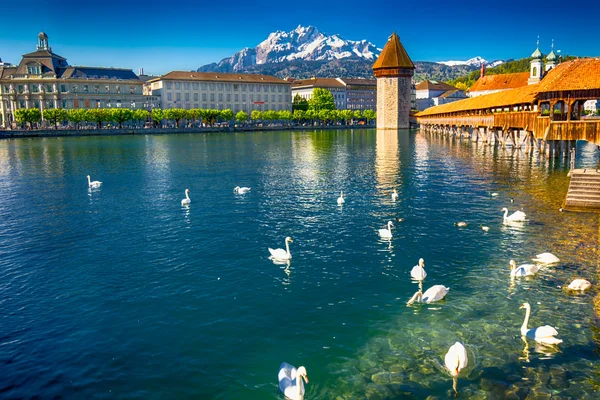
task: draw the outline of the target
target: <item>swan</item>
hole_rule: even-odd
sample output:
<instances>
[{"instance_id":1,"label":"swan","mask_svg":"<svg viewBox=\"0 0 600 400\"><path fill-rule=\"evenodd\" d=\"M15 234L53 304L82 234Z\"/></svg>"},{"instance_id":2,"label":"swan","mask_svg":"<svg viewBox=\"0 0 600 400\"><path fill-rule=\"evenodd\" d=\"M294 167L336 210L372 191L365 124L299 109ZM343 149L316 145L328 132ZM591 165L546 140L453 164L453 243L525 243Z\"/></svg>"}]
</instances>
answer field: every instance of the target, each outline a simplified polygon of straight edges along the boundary
<instances>
[{"instance_id":1,"label":"swan","mask_svg":"<svg viewBox=\"0 0 600 400\"><path fill-rule=\"evenodd\" d=\"M523 212L518 210L509 216L508 215L508 209L505 207L500 211L504 212L504 222L521 222L526 221L526 214Z\"/></svg>"},{"instance_id":2,"label":"swan","mask_svg":"<svg viewBox=\"0 0 600 400\"><path fill-rule=\"evenodd\" d=\"M182 206L189 205L191 203L191 199L189 197L189 189L187 189L186 188L185 193L186 198L181 200L181 204Z\"/></svg>"},{"instance_id":3,"label":"swan","mask_svg":"<svg viewBox=\"0 0 600 400\"><path fill-rule=\"evenodd\" d=\"M551 253L542 253L535 256L537 257L532 259L532 260L539 263L546 264L551 264L560 262L560 259L556 256Z\"/></svg>"},{"instance_id":4,"label":"swan","mask_svg":"<svg viewBox=\"0 0 600 400\"><path fill-rule=\"evenodd\" d=\"M381 238L392 238L392 234L391 229L394 225L393 224L390 220L387 224L388 228L387 229L383 228L384 229L379 229L378 232Z\"/></svg>"},{"instance_id":5,"label":"swan","mask_svg":"<svg viewBox=\"0 0 600 400\"><path fill-rule=\"evenodd\" d=\"M249 187L242 187L236 186L234 189L234 193L240 194L244 194L250 191L252 189Z\"/></svg>"},{"instance_id":6,"label":"swan","mask_svg":"<svg viewBox=\"0 0 600 400\"><path fill-rule=\"evenodd\" d=\"M407 302L407 306L412 305L415 301L427 304L442 300L446 295L450 289L442 285L435 285L430 288L424 293L420 290L416 292L411 299Z\"/></svg>"},{"instance_id":7,"label":"swan","mask_svg":"<svg viewBox=\"0 0 600 400\"><path fill-rule=\"evenodd\" d=\"M569 284L568 288L569 290L584 291L590 288L592 285L590 282L584 279L575 279Z\"/></svg>"},{"instance_id":8,"label":"swan","mask_svg":"<svg viewBox=\"0 0 600 400\"><path fill-rule=\"evenodd\" d=\"M337 204L339 205L343 205L345 202L343 195L343 194L342 190L340 193L340 197L337 200Z\"/></svg>"},{"instance_id":9,"label":"swan","mask_svg":"<svg viewBox=\"0 0 600 400\"><path fill-rule=\"evenodd\" d=\"M510 273L511 277L517 277L532 276L536 274L539 270L539 266L532 264L523 264L517 267L514 260L510 260L510 268L511 272Z\"/></svg>"},{"instance_id":10,"label":"swan","mask_svg":"<svg viewBox=\"0 0 600 400\"><path fill-rule=\"evenodd\" d=\"M469 224L466 222L460 221L462 222L458 222L456 223L455 221L454 225L460 227L465 227Z\"/></svg>"},{"instance_id":11,"label":"swan","mask_svg":"<svg viewBox=\"0 0 600 400\"><path fill-rule=\"evenodd\" d=\"M523 303L521 307L526 309L526 313L524 321L521 327L521 334L535 340L537 342L550 345L562 343L563 341L555 337L558 333L554 327L547 325L535 328L528 329L527 325L530 317L531 307L529 303Z\"/></svg>"},{"instance_id":12,"label":"swan","mask_svg":"<svg viewBox=\"0 0 600 400\"><path fill-rule=\"evenodd\" d=\"M294 400L303 398L305 392L303 380L308 383L307 373L305 367L302 366L297 369L293 366L284 362L280 365L279 374L278 372L279 387L280 391L284 394L286 398Z\"/></svg>"},{"instance_id":13,"label":"swan","mask_svg":"<svg viewBox=\"0 0 600 400\"><path fill-rule=\"evenodd\" d=\"M99 188L102 184L102 182L98 181L91 181L90 176L91 175L87 175L88 185L89 188L94 189Z\"/></svg>"},{"instance_id":14,"label":"swan","mask_svg":"<svg viewBox=\"0 0 600 400\"><path fill-rule=\"evenodd\" d=\"M398 193L397 193L396 189L394 189L392 194L391 195L392 201L396 201L397 197L398 197Z\"/></svg>"},{"instance_id":15,"label":"swan","mask_svg":"<svg viewBox=\"0 0 600 400\"><path fill-rule=\"evenodd\" d=\"M481 225L481 229L486 232L488 232L490 228L487 226L485 226Z\"/></svg>"},{"instance_id":16,"label":"swan","mask_svg":"<svg viewBox=\"0 0 600 400\"><path fill-rule=\"evenodd\" d=\"M466 349L463 344L459 342L455 342L455 344L451 346L445 356L445 365L446 367L453 377L458 377L460 371L466 367L468 363L468 357Z\"/></svg>"},{"instance_id":17,"label":"swan","mask_svg":"<svg viewBox=\"0 0 600 400\"><path fill-rule=\"evenodd\" d=\"M418 264L418 265L414 266L411 271L411 275L412 279L419 281L421 281L425 279L427 275L427 274L424 268L424 259L420 257Z\"/></svg>"},{"instance_id":18,"label":"swan","mask_svg":"<svg viewBox=\"0 0 600 400\"><path fill-rule=\"evenodd\" d=\"M288 260L292 258L289 248L289 243L292 243L293 241L291 237L287 237L286 236L285 241L286 250L280 249L276 249L268 248L269 252L270 252L271 256L270 258L274 260Z\"/></svg>"},{"instance_id":19,"label":"swan","mask_svg":"<svg viewBox=\"0 0 600 400\"><path fill-rule=\"evenodd\" d=\"M492 192L491 195L493 197L499 196L499 193L495 192Z\"/></svg>"}]
</instances>

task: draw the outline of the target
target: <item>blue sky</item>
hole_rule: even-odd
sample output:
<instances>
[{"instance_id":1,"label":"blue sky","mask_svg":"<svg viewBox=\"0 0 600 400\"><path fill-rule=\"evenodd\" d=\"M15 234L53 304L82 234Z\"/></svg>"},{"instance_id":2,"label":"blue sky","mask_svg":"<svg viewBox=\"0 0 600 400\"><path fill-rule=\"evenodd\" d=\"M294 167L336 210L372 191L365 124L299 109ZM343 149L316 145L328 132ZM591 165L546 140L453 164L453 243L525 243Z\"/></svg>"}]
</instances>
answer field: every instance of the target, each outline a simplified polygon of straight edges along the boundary
<instances>
[{"instance_id":1,"label":"blue sky","mask_svg":"<svg viewBox=\"0 0 600 400\"><path fill-rule=\"evenodd\" d=\"M365 39L382 48L392 30L397 32L412 59L430 61L463 60L480 55L489 60L526 57L534 51L537 34L540 38L542 52L548 53L553 37L563 54L600 56L597 22L600 12L600 2L587 0L504 1L492 3L482 0L381 1L315 1L311 0L270 2L236 1L221 2L198 0L193 2L148 0L131 2L110 0L85 2L68 0L57 2L30 0L25 7L19 1L2 5L0 27L0 59L17 64L23 54L35 50L37 33L42 30L48 34L53 51L67 58L71 65L110 66L137 69L143 67L146 73L159 74L178 69L189 70L224 58L245 47L254 47L272 32L278 30L290 31L299 25L313 25L326 34L338 34L347 39L356 40Z\"/></svg>"}]
</instances>

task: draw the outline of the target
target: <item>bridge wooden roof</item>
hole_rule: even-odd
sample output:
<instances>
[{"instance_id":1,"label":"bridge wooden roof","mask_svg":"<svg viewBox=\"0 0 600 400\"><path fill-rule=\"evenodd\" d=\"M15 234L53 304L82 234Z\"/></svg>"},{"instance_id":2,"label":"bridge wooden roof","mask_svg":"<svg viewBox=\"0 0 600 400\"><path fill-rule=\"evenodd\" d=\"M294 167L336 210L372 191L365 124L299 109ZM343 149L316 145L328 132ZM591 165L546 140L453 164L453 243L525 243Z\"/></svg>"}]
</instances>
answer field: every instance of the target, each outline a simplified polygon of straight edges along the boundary
<instances>
[{"instance_id":1,"label":"bridge wooden roof","mask_svg":"<svg viewBox=\"0 0 600 400\"><path fill-rule=\"evenodd\" d=\"M522 72L516 73L490 75L486 75L478 79L472 87L468 90L469 92L486 91L501 90L512 89L529 85L528 84L529 72Z\"/></svg>"},{"instance_id":2,"label":"bridge wooden roof","mask_svg":"<svg viewBox=\"0 0 600 400\"><path fill-rule=\"evenodd\" d=\"M540 83L470 98L429 108L417 114L416 117L422 117L449 113L475 111L484 109L499 108L522 104L531 104L540 99L540 94L551 92L562 92L564 97L568 92L586 90L600 90L600 58L584 58L562 63L548 72Z\"/></svg>"}]
</instances>

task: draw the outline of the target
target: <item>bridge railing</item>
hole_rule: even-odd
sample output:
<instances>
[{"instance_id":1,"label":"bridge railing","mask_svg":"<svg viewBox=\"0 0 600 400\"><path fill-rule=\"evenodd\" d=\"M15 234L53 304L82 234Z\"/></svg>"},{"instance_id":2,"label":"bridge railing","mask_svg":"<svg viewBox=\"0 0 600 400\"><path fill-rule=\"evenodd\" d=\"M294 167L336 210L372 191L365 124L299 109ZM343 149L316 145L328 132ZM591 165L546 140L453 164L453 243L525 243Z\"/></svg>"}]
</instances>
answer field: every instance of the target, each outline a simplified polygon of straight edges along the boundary
<instances>
[{"instance_id":1,"label":"bridge railing","mask_svg":"<svg viewBox=\"0 0 600 400\"><path fill-rule=\"evenodd\" d=\"M600 120L579 120L577 121L572 121L550 122L548 133L545 140L585 140L600 145Z\"/></svg>"}]
</instances>

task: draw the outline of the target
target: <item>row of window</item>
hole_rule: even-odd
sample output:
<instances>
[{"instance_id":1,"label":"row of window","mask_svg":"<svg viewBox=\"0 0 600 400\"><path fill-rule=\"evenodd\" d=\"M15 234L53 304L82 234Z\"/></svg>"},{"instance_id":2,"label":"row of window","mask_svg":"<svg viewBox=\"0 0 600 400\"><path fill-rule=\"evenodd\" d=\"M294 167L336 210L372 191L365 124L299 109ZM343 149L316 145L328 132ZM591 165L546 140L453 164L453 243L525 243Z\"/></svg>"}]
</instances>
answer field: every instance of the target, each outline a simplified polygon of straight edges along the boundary
<instances>
[{"instance_id":1,"label":"row of window","mask_svg":"<svg viewBox=\"0 0 600 400\"><path fill-rule=\"evenodd\" d=\"M290 87L285 85L247 84L216 83L196 82L176 82L166 81L166 89L169 90L173 89L178 90L184 89L185 90L191 90L189 89L198 90L200 87L203 91L209 89L213 91L216 89L220 91L232 91L230 90L246 92L247 90L250 92L262 92L260 91L275 93L276 91L279 93L287 93L290 91Z\"/></svg>"},{"instance_id":2,"label":"row of window","mask_svg":"<svg viewBox=\"0 0 600 400\"><path fill-rule=\"evenodd\" d=\"M218 100L216 100L215 93L210 93L210 96L206 93L202 93L202 101L218 101L222 102L225 101L229 102L232 101L231 94L228 93L224 96L223 92L218 94ZM269 95L264 95L264 100L260 93L256 95L256 101L253 93L248 96L248 101L252 102L257 101L262 101L269 102ZM182 93L175 93L175 97L172 92L167 92L167 101L182 101ZM284 102L283 95L271 95L271 102ZM190 93L183 93L183 101L190 101L191 99ZM193 93L193 101L199 101L199 93ZM237 102L240 101L240 98L238 94L234 94L233 101ZM247 101L246 94L241 94L241 100L243 102ZM291 101L287 95L286 97L287 101Z\"/></svg>"},{"instance_id":3,"label":"row of window","mask_svg":"<svg viewBox=\"0 0 600 400\"><path fill-rule=\"evenodd\" d=\"M61 108L67 109L72 108L120 108L124 105L133 109L136 108L136 101L127 102L123 102L120 100L104 100L82 99L74 99L72 100L61 100L60 103ZM57 105L54 100L43 101L44 109L55 108ZM30 108L40 108L41 101L36 99L30 102ZM27 104L25 100L19 100L18 104L18 108L27 108Z\"/></svg>"},{"instance_id":4,"label":"row of window","mask_svg":"<svg viewBox=\"0 0 600 400\"><path fill-rule=\"evenodd\" d=\"M270 106L265 104L255 104L251 103L247 105L233 104L229 104L201 103L203 104L195 103L186 103L181 106L174 103L168 103L166 108L178 108L180 107L188 110L193 108L195 109L199 108L206 109L216 109L221 110L226 109L230 109L236 113L239 111L243 111L250 112L253 110L257 110L261 111L264 110L268 110L281 111L285 109L282 104Z\"/></svg>"},{"instance_id":5,"label":"row of window","mask_svg":"<svg viewBox=\"0 0 600 400\"><path fill-rule=\"evenodd\" d=\"M123 90L125 94L128 89L129 94L141 94L141 86L129 85L129 87L121 85L95 85L83 84L85 85L74 84L70 85L66 84L60 84L60 93L79 93L81 89L81 93L106 94L121 94ZM19 84L16 88L17 93L22 94L28 91L32 93L39 93L43 90L48 93L55 93L59 89L56 84ZM4 93L10 93L10 85L4 85Z\"/></svg>"}]
</instances>

